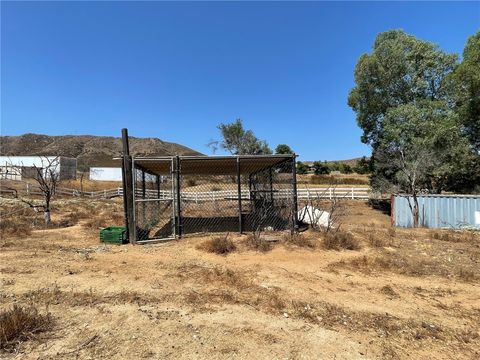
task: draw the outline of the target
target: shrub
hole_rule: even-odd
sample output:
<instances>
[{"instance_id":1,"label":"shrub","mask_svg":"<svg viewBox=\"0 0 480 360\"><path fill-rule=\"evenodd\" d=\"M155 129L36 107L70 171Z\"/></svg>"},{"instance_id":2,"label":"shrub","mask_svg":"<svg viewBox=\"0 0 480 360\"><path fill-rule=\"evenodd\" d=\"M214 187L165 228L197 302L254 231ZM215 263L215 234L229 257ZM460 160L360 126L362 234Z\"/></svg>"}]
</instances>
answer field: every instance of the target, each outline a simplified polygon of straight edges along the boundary
<instances>
[{"instance_id":1,"label":"shrub","mask_svg":"<svg viewBox=\"0 0 480 360\"><path fill-rule=\"evenodd\" d=\"M323 246L325 249L342 250L340 249L353 250L357 250L361 248L359 241L349 233L341 231L336 232L332 233L331 232L325 233L323 241Z\"/></svg>"},{"instance_id":2,"label":"shrub","mask_svg":"<svg viewBox=\"0 0 480 360\"><path fill-rule=\"evenodd\" d=\"M246 239L245 244L249 249L265 252L269 251L273 248L270 242L262 238L258 233L254 232L254 233L249 234Z\"/></svg>"},{"instance_id":3,"label":"shrub","mask_svg":"<svg viewBox=\"0 0 480 360\"><path fill-rule=\"evenodd\" d=\"M0 238L5 238L9 236L15 237L19 237L26 236L30 235L32 231L32 224L26 218L22 216L17 216L19 217L3 218L0 222Z\"/></svg>"},{"instance_id":4,"label":"shrub","mask_svg":"<svg viewBox=\"0 0 480 360\"><path fill-rule=\"evenodd\" d=\"M386 244L385 240L380 237L375 235L374 233L370 233L367 239L371 247L384 247Z\"/></svg>"},{"instance_id":5,"label":"shrub","mask_svg":"<svg viewBox=\"0 0 480 360\"><path fill-rule=\"evenodd\" d=\"M0 349L7 350L13 350L15 344L19 342L31 338L34 334L49 330L53 326L53 321L50 314L43 315L39 314L36 308L32 307L27 308L16 305L14 305L12 309L4 311L0 313Z\"/></svg>"},{"instance_id":6,"label":"shrub","mask_svg":"<svg viewBox=\"0 0 480 360\"><path fill-rule=\"evenodd\" d=\"M283 235L282 239L284 243L289 244L300 247L313 248L315 247L315 243L302 234L288 232Z\"/></svg>"},{"instance_id":7,"label":"shrub","mask_svg":"<svg viewBox=\"0 0 480 360\"><path fill-rule=\"evenodd\" d=\"M223 237L215 237L208 240L199 245L198 248L205 250L205 251L221 255L225 255L232 252L236 250L236 246L228 237L227 235Z\"/></svg>"}]
</instances>

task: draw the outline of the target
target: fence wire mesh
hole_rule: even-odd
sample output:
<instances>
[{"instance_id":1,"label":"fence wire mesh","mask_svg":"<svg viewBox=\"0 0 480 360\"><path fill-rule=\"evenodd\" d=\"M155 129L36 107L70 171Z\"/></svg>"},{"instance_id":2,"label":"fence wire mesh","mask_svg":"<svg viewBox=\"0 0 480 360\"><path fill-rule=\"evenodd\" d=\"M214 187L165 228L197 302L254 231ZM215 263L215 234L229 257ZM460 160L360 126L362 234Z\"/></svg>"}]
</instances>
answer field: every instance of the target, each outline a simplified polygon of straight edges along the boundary
<instances>
[{"instance_id":1,"label":"fence wire mesh","mask_svg":"<svg viewBox=\"0 0 480 360\"><path fill-rule=\"evenodd\" d=\"M291 155L284 157L230 157L221 159L204 157L183 159L181 157L162 160L157 160L156 164L141 161L142 166L134 164L135 192L135 215L137 240L142 240L197 233L266 231L294 229L296 210L294 159ZM168 161L168 166L159 163Z\"/></svg>"},{"instance_id":2,"label":"fence wire mesh","mask_svg":"<svg viewBox=\"0 0 480 360\"><path fill-rule=\"evenodd\" d=\"M163 175L154 174L134 165L134 205L137 240L143 240L174 237L175 232L174 211L175 207L174 200L174 196L173 179L171 174Z\"/></svg>"}]
</instances>

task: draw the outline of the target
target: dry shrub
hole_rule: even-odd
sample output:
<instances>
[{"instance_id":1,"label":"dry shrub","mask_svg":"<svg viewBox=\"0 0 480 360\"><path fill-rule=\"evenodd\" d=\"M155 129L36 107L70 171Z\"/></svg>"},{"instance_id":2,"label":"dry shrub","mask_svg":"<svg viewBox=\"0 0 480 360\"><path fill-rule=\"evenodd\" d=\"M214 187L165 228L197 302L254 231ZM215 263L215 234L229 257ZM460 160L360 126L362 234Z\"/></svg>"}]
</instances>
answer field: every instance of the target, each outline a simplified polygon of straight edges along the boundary
<instances>
[{"instance_id":1,"label":"dry shrub","mask_svg":"<svg viewBox=\"0 0 480 360\"><path fill-rule=\"evenodd\" d=\"M397 292L389 285L384 285L380 290L380 292L392 298L397 297L399 296Z\"/></svg>"},{"instance_id":2,"label":"dry shrub","mask_svg":"<svg viewBox=\"0 0 480 360\"><path fill-rule=\"evenodd\" d=\"M228 239L228 234L225 236L221 236L212 238L198 245L197 248L209 252L221 255L226 255L236 250L236 247L232 240Z\"/></svg>"},{"instance_id":3,"label":"dry shrub","mask_svg":"<svg viewBox=\"0 0 480 360\"><path fill-rule=\"evenodd\" d=\"M382 247L386 246L386 241L382 238L373 233L370 233L367 238L367 240L370 246L373 247Z\"/></svg>"},{"instance_id":4,"label":"dry shrub","mask_svg":"<svg viewBox=\"0 0 480 360\"><path fill-rule=\"evenodd\" d=\"M362 256L346 261L343 260L331 265L332 269L340 267L370 273L376 271L388 271L403 275L414 276L440 276L448 278L455 277L463 281L472 281L478 278L478 275L472 270L467 269L463 266L459 268L450 268L441 263L430 258L409 256L404 254L398 253L392 254L386 252L371 256Z\"/></svg>"},{"instance_id":5,"label":"dry shrub","mask_svg":"<svg viewBox=\"0 0 480 360\"><path fill-rule=\"evenodd\" d=\"M339 250L343 249L350 250L359 250L361 247L360 242L351 234L347 232L342 231L338 231L333 233L331 232L325 233L322 245L325 249L332 250Z\"/></svg>"},{"instance_id":6,"label":"dry shrub","mask_svg":"<svg viewBox=\"0 0 480 360\"><path fill-rule=\"evenodd\" d=\"M55 223L56 226L61 227L68 227L77 225L79 221L83 219L87 219L89 216L88 212L82 211L76 211L68 213L65 217Z\"/></svg>"},{"instance_id":7,"label":"dry shrub","mask_svg":"<svg viewBox=\"0 0 480 360\"><path fill-rule=\"evenodd\" d=\"M84 227L94 230L110 226L119 226L123 225L124 220L123 215L114 212L106 213L102 212L102 213L90 218L84 222Z\"/></svg>"},{"instance_id":8,"label":"dry shrub","mask_svg":"<svg viewBox=\"0 0 480 360\"><path fill-rule=\"evenodd\" d=\"M396 237L396 229L392 227L390 227L387 232L388 234L392 239Z\"/></svg>"},{"instance_id":9,"label":"dry shrub","mask_svg":"<svg viewBox=\"0 0 480 360\"><path fill-rule=\"evenodd\" d=\"M0 222L0 238L4 239L8 237L22 237L30 235L32 231L32 222L28 219L24 217L20 216L15 216L17 217L2 218Z\"/></svg>"},{"instance_id":10,"label":"dry shrub","mask_svg":"<svg viewBox=\"0 0 480 360\"><path fill-rule=\"evenodd\" d=\"M255 232L254 233L248 234L246 239L245 240L245 244L248 249L250 249L262 252L266 252L271 250L272 246L271 242L267 241L266 239L262 238L260 234L259 234Z\"/></svg>"},{"instance_id":11,"label":"dry shrub","mask_svg":"<svg viewBox=\"0 0 480 360\"><path fill-rule=\"evenodd\" d=\"M478 232L472 231L436 231L431 234L433 239L449 242L457 243L464 242L472 242L480 240L480 236Z\"/></svg>"},{"instance_id":12,"label":"dry shrub","mask_svg":"<svg viewBox=\"0 0 480 360\"><path fill-rule=\"evenodd\" d=\"M14 350L15 346L18 342L28 340L38 333L49 330L53 325L53 320L50 314L41 315L35 307L23 307L15 304L12 309L4 311L0 313L0 349L9 351Z\"/></svg>"},{"instance_id":13,"label":"dry shrub","mask_svg":"<svg viewBox=\"0 0 480 360\"><path fill-rule=\"evenodd\" d=\"M289 232L284 234L283 233L282 240L285 244L292 245L305 248L315 248L316 245L314 241L308 238L304 235L299 233L295 233Z\"/></svg>"},{"instance_id":14,"label":"dry shrub","mask_svg":"<svg viewBox=\"0 0 480 360\"><path fill-rule=\"evenodd\" d=\"M475 280L476 280L477 277L475 273L471 270L470 270L462 268L458 271L457 275L460 279L466 282L471 282Z\"/></svg>"}]
</instances>

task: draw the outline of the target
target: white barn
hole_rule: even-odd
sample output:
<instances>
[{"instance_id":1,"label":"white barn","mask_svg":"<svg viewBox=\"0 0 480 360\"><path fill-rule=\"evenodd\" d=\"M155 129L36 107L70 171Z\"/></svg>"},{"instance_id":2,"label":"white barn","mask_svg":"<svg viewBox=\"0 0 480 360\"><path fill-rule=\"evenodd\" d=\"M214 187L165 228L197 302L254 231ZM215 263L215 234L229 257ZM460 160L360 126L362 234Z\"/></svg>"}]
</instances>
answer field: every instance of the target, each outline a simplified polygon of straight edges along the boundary
<instances>
[{"instance_id":1,"label":"white barn","mask_svg":"<svg viewBox=\"0 0 480 360\"><path fill-rule=\"evenodd\" d=\"M55 173L59 175L59 180L67 180L76 179L77 164L77 160L74 158L59 156L0 156L0 179L16 180L20 180L33 177L36 173L36 169L45 169L49 166L54 169Z\"/></svg>"},{"instance_id":2,"label":"white barn","mask_svg":"<svg viewBox=\"0 0 480 360\"><path fill-rule=\"evenodd\" d=\"M118 167L90 167L89 175L89 179L95 181L122 181L122 168Z\"/></svg>"}]
</instances>

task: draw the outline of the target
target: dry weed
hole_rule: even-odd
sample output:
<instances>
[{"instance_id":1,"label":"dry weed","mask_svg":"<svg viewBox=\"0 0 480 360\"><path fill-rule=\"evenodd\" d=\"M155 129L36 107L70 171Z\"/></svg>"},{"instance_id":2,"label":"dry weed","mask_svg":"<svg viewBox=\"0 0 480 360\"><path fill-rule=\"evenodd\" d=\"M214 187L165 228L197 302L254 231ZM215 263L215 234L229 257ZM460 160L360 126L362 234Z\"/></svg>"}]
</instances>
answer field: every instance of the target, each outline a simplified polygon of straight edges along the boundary
<instances>
[{"instance_id":1,"label":"dry weed","mask_svg":"<svg viewBox=\"0 0 480 360\"><path fill-rule=\"evenodd\" d=\"M13 351L18 342L28 340L38 333L49 330L53 325L53 320L50 314L41 315L35 307L23 307L15 304L12 309L4 311L0 313L0 349L8 351Z\"/></svg>"},{"instance_id":2,"label":"dry weed","mask_svg":"<svg viewBox=\"0 0 480 360\"><path fill-rule=\"evenodd\" d=\"M4 239L8 237L25 237L31 234L33 227L32 221L26 217L20 216L14 216L16 217L2 218L0 222L0 238Z\"/></svg>"},{"instance_id":3,"label":"dry weed","mask_svg":"<svg viewBox=\"0 0 480 360\"><path fill-rule=\"evenodd\" d=\"M248 234L247 237L244 242L247 248L250 249L262 252L266 252L272 250L272 243L263 238L258 234L254 232L255 233Z\"/></svg>"},{"instance_id":4,"label":"dry weed","mask_svg":"<svg viewBox=\"0 0 480 360\"><path fill-rule=\"evenodd\" d=\"M306 237L305 235L298 233L293 233L289 232L283 234L282 239L283 242L288 245L292 245L294 246L306 248L315 248L316 246L315 241Z\"/></svg>"},{"instance_id":5,"label":"dry weed","mask_svg":"<svg viewBox=\"0 0 480 360\"><path fill-rule=\"evenodd\" d=\"M357 250L361 248L360 242L351 234L347 232L342 231L332 232L325 233L322 246L326 249L331 250L340 250L344 249L349 250Z\"/></svg>"},{"instance_id":6,"label":"dry weed","mask_svg":"<svg viewBox=\"0 0 480 360\"><path fill-rule=\"evenodd\" d=\"M232 240L228 239L228 234L225 236L221 236L215 237L205 241L197 246L197 248L205 251L221 255L226 255L236 250L236 247Z\"/></svg>"}]
</instances>

